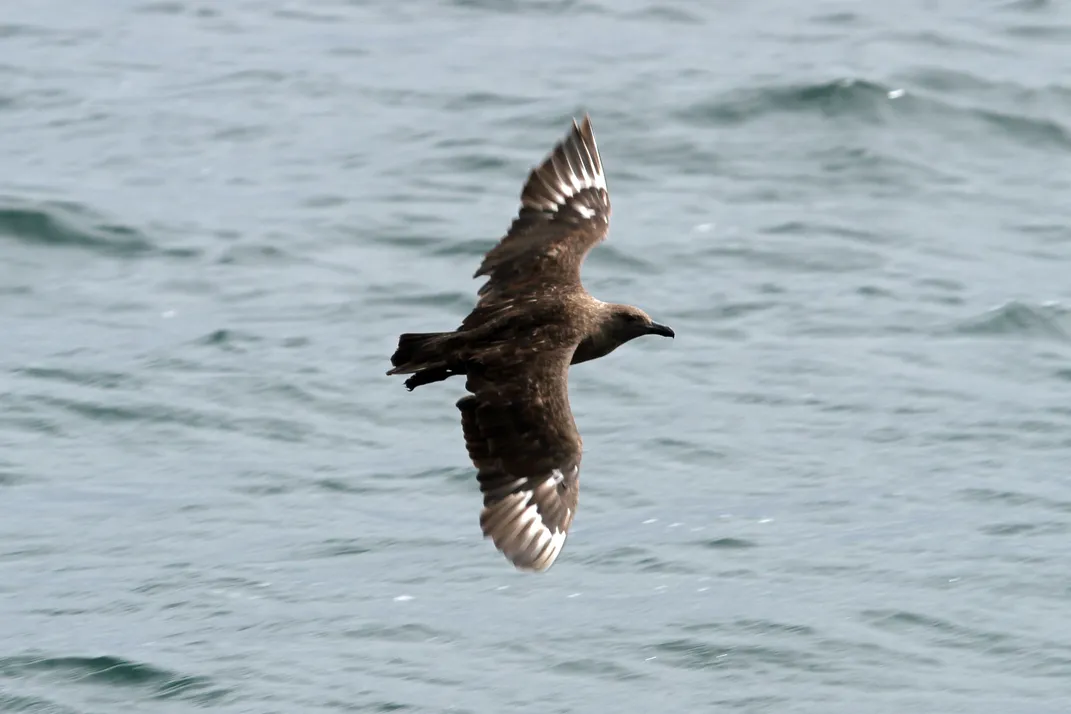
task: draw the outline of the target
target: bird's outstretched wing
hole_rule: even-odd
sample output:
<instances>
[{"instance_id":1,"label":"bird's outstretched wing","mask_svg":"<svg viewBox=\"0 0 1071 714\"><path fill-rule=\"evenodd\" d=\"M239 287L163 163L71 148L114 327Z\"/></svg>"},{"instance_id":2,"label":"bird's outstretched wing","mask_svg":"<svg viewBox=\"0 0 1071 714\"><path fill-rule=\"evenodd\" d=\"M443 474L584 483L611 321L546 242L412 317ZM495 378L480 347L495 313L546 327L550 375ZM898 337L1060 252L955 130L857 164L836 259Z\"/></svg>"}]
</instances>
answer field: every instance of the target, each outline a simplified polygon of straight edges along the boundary
<instances>
[{"instance_id":1,"label":"bird's outstretched wing","mask_svg":"<svg viewBox=\"0 0 1071 714\"><path fill-rule=\"evenodd\" d=\"M611 207L603 167L589 118L586 114L580 124L574 120L571 130L554 148L542 163L531 171L521 194L521 207L508 232L486 255L474 277L488 276L488 280L480 289L477 311L520 296L544 292L555 287L581 290L580 270L587 253L607 236Z\"/></svg>"},{"instance_id":2,"label":"bird's outstretched wing","mask_svg":"<svg viewBox=\"0 0 1071 714\"><path fill-rule=\"evenodd\" d=\"M483 532L519 570L544 571L553 564L563 548L577 506L582 443L568 403L567 372L573 350L573 346L556 350L519 355L517 360L485 366L468 376L467 387L471 393L457 402L468 452L477 470L484 506L479 517Z\"/></svg>"}]
</instances>

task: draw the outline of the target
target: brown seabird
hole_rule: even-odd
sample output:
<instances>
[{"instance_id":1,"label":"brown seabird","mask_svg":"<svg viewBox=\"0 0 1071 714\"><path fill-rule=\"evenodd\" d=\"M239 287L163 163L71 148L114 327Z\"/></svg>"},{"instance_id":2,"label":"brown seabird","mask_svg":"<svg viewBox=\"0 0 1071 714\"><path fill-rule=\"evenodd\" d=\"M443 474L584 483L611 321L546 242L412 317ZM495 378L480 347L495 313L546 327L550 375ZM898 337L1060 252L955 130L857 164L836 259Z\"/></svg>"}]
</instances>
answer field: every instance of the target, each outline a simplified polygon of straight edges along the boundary
<instances>
[{"instance_id":1,"label":"brown seabird","mask_svg":"<svg viewBox=\"0 0 1071 714\"><path fill-rule=\"evenodd\" d=\"M606 303L592 297L581 284L580 270L587 253L607 236L611 207L602 164L587 114L532 172L521 193L521 207L507 234L486 255L474 277L487 276L476 305L457 330L450 332L401 334L388 375L409 374L407 389L465 374L468 394L457 402L468 453L477 470L484 506L479 517L483 534L520 570L546 571L560 554L577 507L582 443L568 401L568 366L605 356L619 346L641 335L675 336L672 328L655 323L644 311L629 305Z\"/></svg>"}]
</instances>

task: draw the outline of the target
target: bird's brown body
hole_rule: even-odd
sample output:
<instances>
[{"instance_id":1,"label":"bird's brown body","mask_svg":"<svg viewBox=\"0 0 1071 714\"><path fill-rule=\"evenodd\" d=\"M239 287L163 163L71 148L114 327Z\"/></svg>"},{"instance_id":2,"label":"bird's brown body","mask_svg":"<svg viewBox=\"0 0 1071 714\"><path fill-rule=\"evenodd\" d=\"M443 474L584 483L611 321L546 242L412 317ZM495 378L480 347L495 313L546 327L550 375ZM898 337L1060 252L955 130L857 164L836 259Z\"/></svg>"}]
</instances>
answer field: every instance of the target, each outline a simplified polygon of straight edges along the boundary
<instances>
[{"instance_id":1,"label":"bird's brown body","mask_svg":"<svg viewBox=\"0 0 1071 714\"><path fill-rule=\"evenodd\" d=\"M655 323L638 307L600 302L587 293L580 280L580 268L589 250L606 237L611 210L602 165L587 116L530 175L521 196L521 208L506 236L485 257L476 275L490 278L480 289L478 303L455 332L402 334L388 374L409 374L408 389L464 374L469 394L458 401L464 436L485 499L480 523L485 534L520 569L542 571L550 567L560 553L577 506L582 442L568 402L568 366L602 357L632 339L649 333L673 337L673 330Z\"/></svg>"}]
</instances>

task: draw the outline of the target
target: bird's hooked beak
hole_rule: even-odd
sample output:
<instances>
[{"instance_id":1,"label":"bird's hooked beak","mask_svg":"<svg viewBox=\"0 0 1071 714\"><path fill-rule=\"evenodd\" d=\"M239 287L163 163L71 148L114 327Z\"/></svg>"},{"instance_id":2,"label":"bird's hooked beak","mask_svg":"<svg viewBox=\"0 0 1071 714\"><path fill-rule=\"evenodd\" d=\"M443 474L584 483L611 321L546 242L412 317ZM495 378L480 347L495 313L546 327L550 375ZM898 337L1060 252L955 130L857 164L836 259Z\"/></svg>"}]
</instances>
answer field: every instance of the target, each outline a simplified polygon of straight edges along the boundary
<instances>
[{"instance_id":1,"label":"bird's hooked beak","mask_svg":"<svg viewBox=\"0 0 1071 714\"><path fill-rule=\"evenodd\" d=\"M648 334L658 335L666 337L674 338L676 333L668 326L652 322L647 329Z\"/></svg>"}]
</instances>

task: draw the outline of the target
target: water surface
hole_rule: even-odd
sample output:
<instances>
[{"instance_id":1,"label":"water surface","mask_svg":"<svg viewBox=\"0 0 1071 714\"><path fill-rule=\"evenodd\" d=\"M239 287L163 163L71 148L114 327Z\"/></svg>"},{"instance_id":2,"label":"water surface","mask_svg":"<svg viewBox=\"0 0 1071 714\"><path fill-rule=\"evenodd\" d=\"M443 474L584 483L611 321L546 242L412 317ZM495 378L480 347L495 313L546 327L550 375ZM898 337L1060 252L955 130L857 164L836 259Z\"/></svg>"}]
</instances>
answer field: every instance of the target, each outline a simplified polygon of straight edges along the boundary
<instances>
[{"instance_id":1,"label":"water surface","mask_svg":"<svg viewBox=\"0 0 1071 714\"><path fill-rule=\"evenodd\" d=\"M157 2L12 2L0 24L0 496L0 710L16 712L659 712L1064 712L1071 693L1071 558L1071 281L1071 10L1056 2L568 2ZM678 339L642 341L572 371L570 396L586 446L580 510L564 555L545 576L517 574L478 533L479 492L461 440L454 380L410 393L384 374L399 331L449 329L473 306L475 266L510 223L524 176L583 111L591 111L615 205L611 236L586 262L585 283L598 298L633 302L676 329Z\"/></svg>"}]
</instances>

